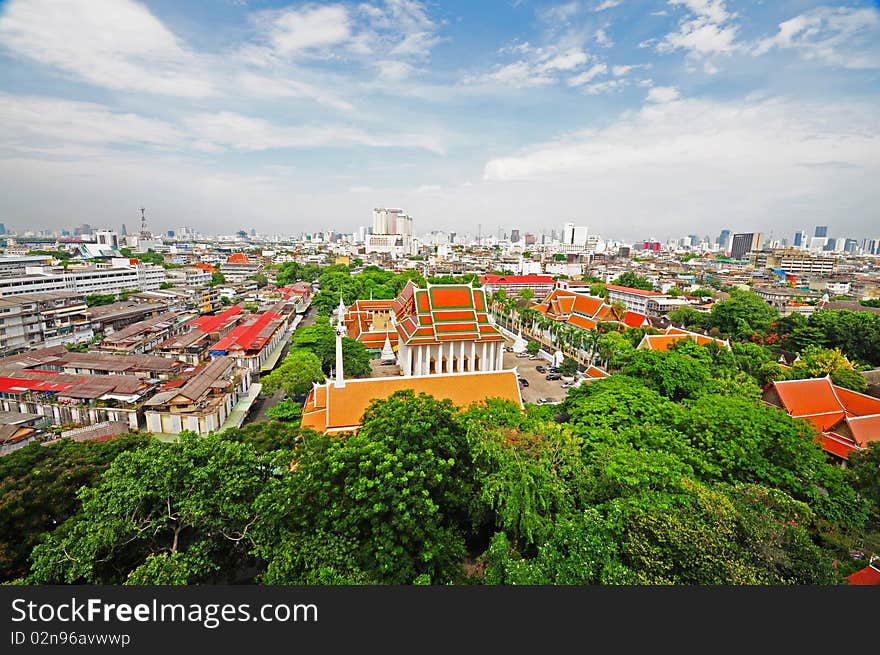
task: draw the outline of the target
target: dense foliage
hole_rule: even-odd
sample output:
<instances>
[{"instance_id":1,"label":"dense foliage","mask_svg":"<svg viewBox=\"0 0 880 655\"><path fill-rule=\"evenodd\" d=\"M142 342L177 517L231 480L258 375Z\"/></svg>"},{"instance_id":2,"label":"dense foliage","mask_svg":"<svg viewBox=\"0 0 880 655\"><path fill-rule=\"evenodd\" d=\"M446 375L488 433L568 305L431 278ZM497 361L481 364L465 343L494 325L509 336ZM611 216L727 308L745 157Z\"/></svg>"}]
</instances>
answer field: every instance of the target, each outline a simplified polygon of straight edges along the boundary
<instances>
[{"instance_id":1,"label":"dense foliage","mask_svg":"<svg viewBox=\"0 0 880 655\"><path fill-rule=\"evenodd\" d=\"M572 389L561 406L518 406L498 399L459 410L448 401L403 391L369 405L358 432L326 435L299 429L300 404L286 399L268 421L200 438L185 433L179 443L150 442L137 449L120 446L115 461L89 468L68 487L67 503L53 532L46 523L47 509L22 501L3 510L6 544L20 531L26 544L7 557L8 577L23 576L31 583L176 584L251 582L270 584L840 584L865 562L849 555L880 551L880 449L875 444L842 469L828 463L812 426L760 401L761 386L783 370L766 344L734 341L730 349L683 340L666 352L637 350L645 329L598 334L595 352L616 374ZM319 376L332 327L325 318L296 332L290 358L263 382L295 396ZM14 488L37 487L26 475L42 451L35 445L0 461ZM826 348L804 351L804 369L823 365L833 376L846 358ZM735 326L741 318L735 307L722 313ZM23 558L37 541L26 573Z\"/></svg>"},{"instance_id":2,"label":"dense foliage","mask_svg":"<svg viewBox=\"0 0 880 655\"><path fill-rule=\"evenodd\" d=\"M330 323L327 317L318 316L313 325L299 328L294 334L292 341L292 348L290 356L294 356L297 349L303 350L311 353L319 359L324 373L328 375L335 364L335 350L336 338L335 329ZM344 336L342 342L344 372L346 376L363 376L370 374L370 354L364 345L358 341Z\"/></svg>"}]
</instances>

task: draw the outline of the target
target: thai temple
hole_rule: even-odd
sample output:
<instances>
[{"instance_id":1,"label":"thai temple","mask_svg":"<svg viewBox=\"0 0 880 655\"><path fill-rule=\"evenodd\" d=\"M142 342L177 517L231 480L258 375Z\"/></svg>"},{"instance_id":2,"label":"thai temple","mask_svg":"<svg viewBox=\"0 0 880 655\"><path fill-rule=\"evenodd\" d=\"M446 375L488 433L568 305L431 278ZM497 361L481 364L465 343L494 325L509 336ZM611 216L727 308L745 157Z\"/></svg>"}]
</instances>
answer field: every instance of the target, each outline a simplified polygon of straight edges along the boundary
<instances>
[{"instance_id":1,"label":"thai temple","mask_svg":"<svg viewBox=\"0 0 880 655\"><path fill-rule=\"evenodd\" d=\"M505 339L489 314L484 290L467 285L429 285L424 290L410 281L395 299L383 300L360 300L348 307L341 301L335 313L337 347L334 379L312 389L304 405L302 425L323 432L357 430L363 412L372 400L386 398L398 390L407 389L449 400L461 407L491 398L500 398L514 402L523 407L516 369L504 369L503 358ZM400 370L399 376L352 379L343 379L342 340L345 335L380 353L381 361L396 363Z\"/></svg>"}]
</instances>

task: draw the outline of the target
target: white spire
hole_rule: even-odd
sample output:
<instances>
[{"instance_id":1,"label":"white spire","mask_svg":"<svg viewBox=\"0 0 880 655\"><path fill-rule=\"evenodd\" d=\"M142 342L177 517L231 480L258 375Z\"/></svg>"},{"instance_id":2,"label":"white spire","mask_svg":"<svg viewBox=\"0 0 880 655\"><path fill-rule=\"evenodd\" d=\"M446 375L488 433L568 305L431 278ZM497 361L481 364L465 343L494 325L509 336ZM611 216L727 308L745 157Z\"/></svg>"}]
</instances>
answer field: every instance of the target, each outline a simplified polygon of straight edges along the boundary
<instances>
[{"instance_id":1,"label":"white spire","mask_svg":"<svg viewBox=\"0 0 880 655\"><path fill-rule=\"evenodd\" d=\"M343 353L342 340L346 333L346 327L341 313L337 323L336 330L335 373L335 388L341 388L345 387L344 372Z\"/></svg>"},{"instance_id":2,"label":"white spire","mask_svg":"<svg viewBox=\"0 0 880 655\"><path fill-rule=\"evenodd\" d=\"M390 342L390 338L388 334L386 334L386 338L381 354L381 360L384 362L395 362L395 355L392 347Z\"/></svg>"},{"instance_id":3,"label":"white spire","mask_svg":"<svg viewBox=\"0 0 880 655\"><path fill-rule=\"evenodd\" d=\"M347 308L343 300L342 292L340 293L340 301L336 311L337 313L337 320L341 323L343 321L345 313L347 312Z\"/></svg>"}]
</instances>

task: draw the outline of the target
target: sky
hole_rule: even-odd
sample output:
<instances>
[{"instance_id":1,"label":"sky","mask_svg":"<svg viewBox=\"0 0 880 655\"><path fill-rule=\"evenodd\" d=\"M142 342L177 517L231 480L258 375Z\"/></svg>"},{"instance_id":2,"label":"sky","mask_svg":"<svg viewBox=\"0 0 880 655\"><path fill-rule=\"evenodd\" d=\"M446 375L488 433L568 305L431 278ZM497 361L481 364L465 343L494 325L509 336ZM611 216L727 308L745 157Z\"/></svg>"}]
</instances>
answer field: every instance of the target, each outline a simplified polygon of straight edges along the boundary
<instances>
[{"instance_id":1,"label":"sky","mask_svg":"<svg viewBox=\"0 0 880 655\"><path fill-rule=\"evenodd\" d=\"M540 234L572 221L607 239L634 241L757 230L789 241L795 230L828 224L830 237L880 238L880 9L877 1L815 2L804 0L576 0L561 3L520 0L451 1L385 0L310 3L249 0L6 0L0 3L0 220L9 229L59 229L83 224L136 231L142 206L154 232L188 226L205 233L228 234L241 229L287 235L331 229L344 233L371 224L373 207L401 207L413 217L416 234L435 230L490 234L513 228Z\"/></svg>"}]
</instances>

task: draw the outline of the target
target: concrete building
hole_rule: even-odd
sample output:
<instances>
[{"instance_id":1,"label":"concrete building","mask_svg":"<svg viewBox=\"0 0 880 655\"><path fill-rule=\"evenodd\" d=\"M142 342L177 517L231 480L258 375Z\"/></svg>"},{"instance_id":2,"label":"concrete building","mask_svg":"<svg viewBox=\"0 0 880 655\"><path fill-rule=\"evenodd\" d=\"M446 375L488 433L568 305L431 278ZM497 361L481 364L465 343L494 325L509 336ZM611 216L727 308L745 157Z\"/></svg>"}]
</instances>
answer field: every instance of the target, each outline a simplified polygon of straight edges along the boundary
<instances>
[{"instance_id":1,"label":"concrete building","mask_svg":"<svg viewBox=\"0 0 880 655\"><path fill-rule=\"evenodd\" d=\"M237 367L233 359L221 356L202 366L182 385L167 385L145 402L144 411L146 429L155 433L174 434L189 430L201 435L220 430L231 415L240 398L246 396L251 386L250 370Z\"/></svg>"},{"instance_id":2,"label":"concrete building","mask_svg":"<svg viewBox=\"0 0 880 655\"><path fill-rule=\"evenodd\" d=\"M4 297L29 293L65 291L77 292L86 295L98 293L118 293L124 290L157 290L165 280L165 269L159 266L126 258L113 258L109 264L64 270L59 268L39 267L28 267L25 274L5 277L0 277L0 296Z\"/></svg>"},{"instance_id":3,"label":"concrete building","mask_svg":"<svg viewBox=\"0 0 880 655\"><path fill-rule=\"evenodd\" d=\"M733 235L730 251L730 257L735 260L747 260L750 252L761 249L763 242L763 233L738 233Z\"/></svg>"},{"instance_id":4,"label":"concrete building","mask_svg":"<svg viewBox=\"0 0 880 655\"><path fill-rule=\"evenodd\" d=\"M87 308L83 295L67 292L45 293L25 294L0 299L0 356L5 356L39 346L55 346L70 342L90 341L94 334L86 314Z\"/></svg>"}]
</instances>

